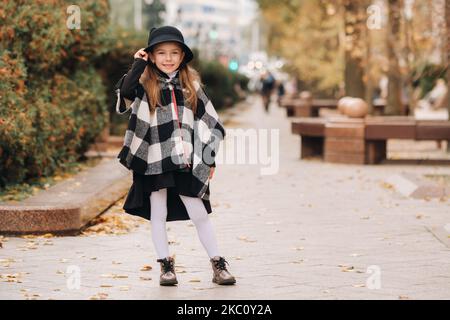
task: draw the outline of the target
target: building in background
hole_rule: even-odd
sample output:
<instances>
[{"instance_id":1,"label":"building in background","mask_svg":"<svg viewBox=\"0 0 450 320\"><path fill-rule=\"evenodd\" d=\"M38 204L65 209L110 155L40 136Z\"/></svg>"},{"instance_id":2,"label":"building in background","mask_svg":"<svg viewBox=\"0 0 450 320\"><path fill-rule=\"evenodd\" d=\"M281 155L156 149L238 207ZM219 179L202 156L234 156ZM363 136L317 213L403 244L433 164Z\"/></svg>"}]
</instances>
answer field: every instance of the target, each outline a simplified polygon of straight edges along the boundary
<instances>
[{"instance_id":1,"label":"building in background","mask_svg":"<svg viewBox=\"0 0 450 320\"><path fill-rule=\"evenodd\" d=\"M126 29L131 29L137 31L148 31L151 27L162 25L165 20L165 4L166 0L109 0L110 8L110 19L112 25Z\"/></svg>"},{"instance_id":2,"label":"building in background","mask_svg":"<svg viewBox=\"0 0 450 320\"><path fill-rule=\"evenodd\" d=\"M152 26L173 25L179 28L184 34L185 40L190 47L199 49L200 58L208 60L214 59L219 61L232 70L238 70L247 74L258 71L258 68L248 69L248 65L259 65L260 61L265 65L267 60L259 57L266 57L264 50L265 44L261 18L256 0L110 0L111 10L111 21L113 25L144 32Z\"/></svg>"},{"instance_id":3,"label":"building in background","mask_svg":"<svg viewBox=\"0 0 450 320\"><path fill-rule=\"evenodd\" d=\"M166 0L166 8L165 23L178 27L184 33L186 42L191 46L200 48L200 57L208 59L218 59L225 64L230 64L230 68L236 68L242 63L246 63L249 58L248 54L253 50L252 45L259 42L252 38L256 33L252 30L258 14L258 8L255 0Z\"/></svg>"}]
</instances>

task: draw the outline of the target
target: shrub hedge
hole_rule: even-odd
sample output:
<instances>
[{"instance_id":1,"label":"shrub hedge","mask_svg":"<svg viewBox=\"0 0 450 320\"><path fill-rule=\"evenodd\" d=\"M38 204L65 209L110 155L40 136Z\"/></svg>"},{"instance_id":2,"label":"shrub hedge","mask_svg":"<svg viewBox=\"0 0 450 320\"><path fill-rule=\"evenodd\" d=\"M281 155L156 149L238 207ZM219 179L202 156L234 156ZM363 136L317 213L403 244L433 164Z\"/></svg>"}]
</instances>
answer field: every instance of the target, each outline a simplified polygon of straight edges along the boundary
<instances>
[{"instance_id":1,"label":"shrub hedge","mask_svg":"<svg viewBox=\"0 0 450 320\"><path fill-rule=\"evenodd\" d=\"M0 105L0 187L12 183L18 183L33 178L51 174L63 163L77 160L88 148L107 123L106 95L101 77L96 70L94 61L107 51L111 43L108 18L109 6L107 0L60 1L54 0L23 0L13 1L1 0L0 6ZM80 7L81 29L70 29L65 25L68 17L67 9L72 3Z\"/></svg>"}]
</instances>

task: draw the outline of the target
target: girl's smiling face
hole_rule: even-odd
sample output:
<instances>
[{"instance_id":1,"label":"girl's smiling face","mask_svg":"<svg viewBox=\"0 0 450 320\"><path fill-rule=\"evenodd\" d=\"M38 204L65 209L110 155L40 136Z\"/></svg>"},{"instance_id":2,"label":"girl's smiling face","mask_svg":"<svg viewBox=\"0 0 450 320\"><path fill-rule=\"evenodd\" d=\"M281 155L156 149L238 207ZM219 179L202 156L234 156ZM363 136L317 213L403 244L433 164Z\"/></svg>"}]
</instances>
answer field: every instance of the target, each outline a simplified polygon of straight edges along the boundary
<instances>
[{"instance_id":1,"label":"girl's smiling face","mask_svg":"<svg viewBox=\"0 0 450 320\"><path fill-rule=\"evenodd\" d=\"M156 45L153 50L149 53L151 61L162 71L166 73L171 73L177 70L184 58L185 54L180 45L175 42L167 42Z\"/></svg>"}]
</instances>

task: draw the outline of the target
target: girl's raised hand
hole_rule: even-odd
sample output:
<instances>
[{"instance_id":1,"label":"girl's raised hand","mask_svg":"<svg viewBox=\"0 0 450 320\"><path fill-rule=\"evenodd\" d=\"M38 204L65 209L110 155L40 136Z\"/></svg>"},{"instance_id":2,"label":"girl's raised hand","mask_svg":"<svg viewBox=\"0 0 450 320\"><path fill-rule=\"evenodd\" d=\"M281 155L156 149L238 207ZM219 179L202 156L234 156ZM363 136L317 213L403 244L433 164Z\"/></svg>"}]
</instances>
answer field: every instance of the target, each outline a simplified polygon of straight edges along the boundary
<instances>
[{"instance_id":1,"label":"girl's raised hand","mask_svg":"<svg viewBox=\"0 0 450 320\"><path fill-rule=\"evenodd\" d=\"M134 58L141 58L145 60L146 61L148 60L148 56L147 52L144 51L145 48L143 48L139 49L134 55Z\"/></svg>"}]
</instances>

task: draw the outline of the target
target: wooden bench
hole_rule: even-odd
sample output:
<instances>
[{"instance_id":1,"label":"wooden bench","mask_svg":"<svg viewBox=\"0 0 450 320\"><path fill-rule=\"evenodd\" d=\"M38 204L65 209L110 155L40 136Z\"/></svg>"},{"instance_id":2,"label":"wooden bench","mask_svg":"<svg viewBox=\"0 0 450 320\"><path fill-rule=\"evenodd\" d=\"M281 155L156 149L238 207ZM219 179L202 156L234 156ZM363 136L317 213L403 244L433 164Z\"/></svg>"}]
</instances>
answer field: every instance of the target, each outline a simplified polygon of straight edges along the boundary
<instances>
[{"instance_id":1,"label":"wooden bench","mask_svg":"<svg viewBox=\"0 0 450 320\"><path fill-rule=\"evenodd\" d=\"M296 98L291 98L287 99L283 99L280 105L286 109L286 113L288 117L319 117L321 109L338 110L337 109L338 100L334 99L314 99L310 101L304 99ZM373 107L375 116L384 113L385 103L381 101L375 101Z\"/></svg>"},{"instance_id":2,"label":"wooden bench","mask_svg":"<svg viewBox=\"0 0 450 320\"><path fill-rule=\"evenodd\" d=\"M301 159L313 156L321 156L326 162L364 164L374 164L379 163L386 159L387 151L387 139L435 140L445 140L450 141L450 122L441 120L416 120L412 117L369 116L363 119L339 118L301 118L292 122L292 133L301 135Z\"/></svg>"}]
</instances>

